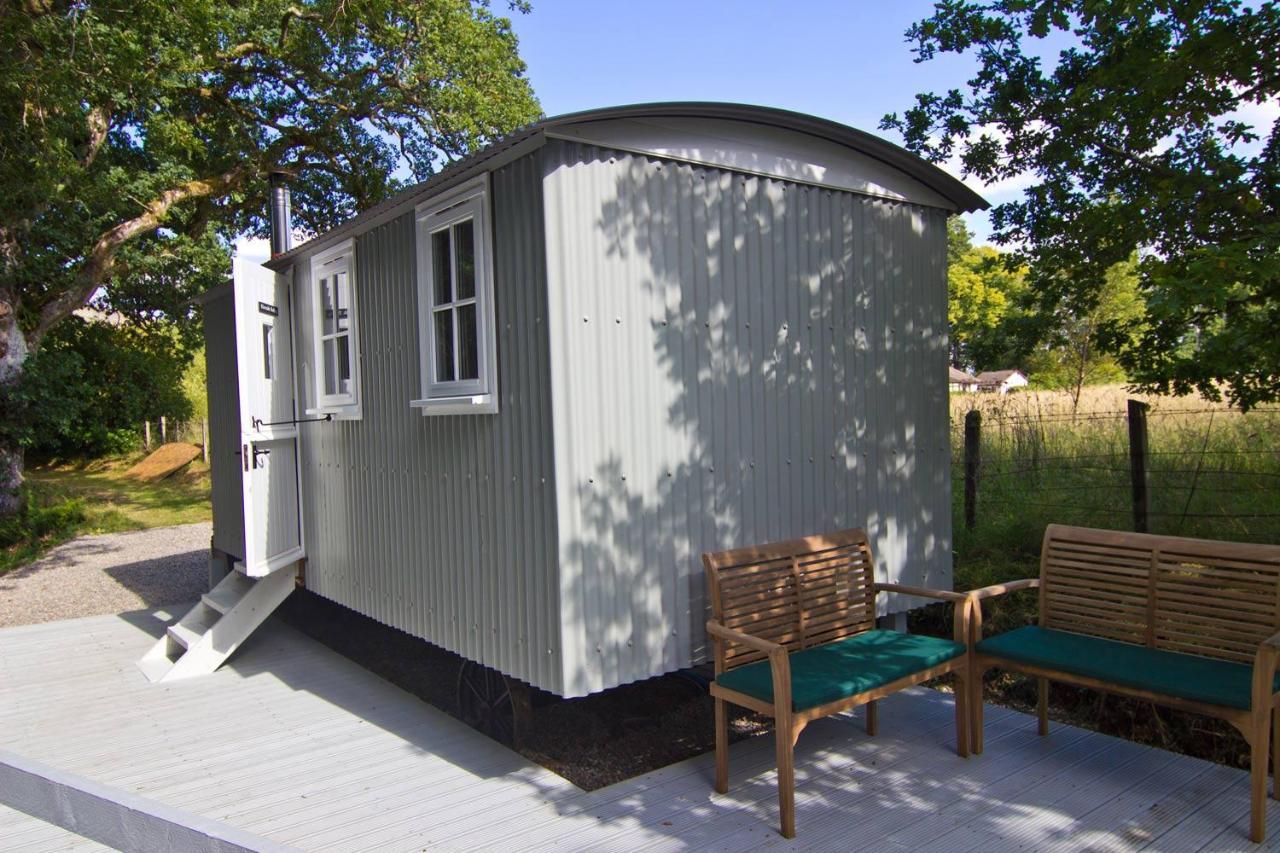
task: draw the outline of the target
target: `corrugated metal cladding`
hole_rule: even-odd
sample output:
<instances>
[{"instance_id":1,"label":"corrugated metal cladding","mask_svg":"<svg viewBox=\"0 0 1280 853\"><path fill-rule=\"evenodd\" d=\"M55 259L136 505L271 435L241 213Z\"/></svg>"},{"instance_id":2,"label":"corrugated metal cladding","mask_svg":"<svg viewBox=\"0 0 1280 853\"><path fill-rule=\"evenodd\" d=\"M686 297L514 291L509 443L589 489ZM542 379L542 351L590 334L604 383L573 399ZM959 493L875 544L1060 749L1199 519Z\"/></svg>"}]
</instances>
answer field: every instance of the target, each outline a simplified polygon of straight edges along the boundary
<instances>
[{"instance_id":1,"label":"corrugated metal cladding","mask_svg":"<svg viewBox=\"0 0 1280 853\"><path fill-rule=\"evenodd\" d=\"M203 320L206 346L206 389L209 402L209 430L211 482L211 503L213 514L212 547L238 558L244 558L244 512L241 474L239 406L238 369L233 293L229 287L205 303Z\"/></svg>"},{"instance_id":2,"label":"corrugated metal cladding","mask_svg":"<svg viewBox=\"0 0 1280 853\"><path fill-rule=\"evenodd\" d=\"M357 611L541 687L558 692L562 689L548 352L545 331L546 289L540 170L535 158L524 158L492 174L500 411L496 416L424 416L408 404L420 396L413 211L357 237L355 247L356 307L361 353L363 415L359 420L303 425L300 443L307 588ZM297 271L298 387L307 408L315 397L309 271L304 261Z\"/></svg>"},{"instance_id":3,"label":"corrugated metal cladding","mask_svg":"<svg viewBox=\"0 0 1280 853\"><path fill-rule=\"evenodd\" d=\"M945 255L945 211L557 141L544 148L549 312L566 695L578 695L675 669L705 658L705 584L700 552L853 526L865 526L873 540L881 578L951 588Z\"/></svg>"}]
</instances>

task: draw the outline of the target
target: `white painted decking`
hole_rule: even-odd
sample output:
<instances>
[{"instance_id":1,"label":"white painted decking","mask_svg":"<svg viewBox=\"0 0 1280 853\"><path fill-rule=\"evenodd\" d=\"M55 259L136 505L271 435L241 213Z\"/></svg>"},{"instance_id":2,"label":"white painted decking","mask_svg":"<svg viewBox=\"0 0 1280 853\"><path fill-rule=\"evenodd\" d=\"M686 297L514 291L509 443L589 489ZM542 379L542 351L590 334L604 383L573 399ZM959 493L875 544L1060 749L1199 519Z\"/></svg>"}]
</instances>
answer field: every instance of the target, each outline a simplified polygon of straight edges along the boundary
<instances>
[{"instance_id":1,"label":"white painted decking","mask_svg":"<svg viewBox=\"0 0 1280 853\"><path fill-rule=\"evenodd\" d=\"M922 689L882 702L879 737L871 740L852 716L821 721L807 728L797 751L798 839L790 843L777 836L772 738L757 738L732 747L730 796L714 796L710 754L592 793L585 793L276 621L270 622L215 674L169 684L149 684L133 664L163 627L151 614L135 613L0 630L0 748L305 850L522 849L586 850L757 849L908 851L1143 849L1178 851L1248 849L1246 773L1065 726L1039 739L1032 718L995 707L989 710L986 754L965 761L954 755L951 697ZM99 846L12 810L0 807L0 850L98 850ZM1269 820L1273 838L1280 839L1280 804L1272 801Z\"/></svg>"}]
</instances>

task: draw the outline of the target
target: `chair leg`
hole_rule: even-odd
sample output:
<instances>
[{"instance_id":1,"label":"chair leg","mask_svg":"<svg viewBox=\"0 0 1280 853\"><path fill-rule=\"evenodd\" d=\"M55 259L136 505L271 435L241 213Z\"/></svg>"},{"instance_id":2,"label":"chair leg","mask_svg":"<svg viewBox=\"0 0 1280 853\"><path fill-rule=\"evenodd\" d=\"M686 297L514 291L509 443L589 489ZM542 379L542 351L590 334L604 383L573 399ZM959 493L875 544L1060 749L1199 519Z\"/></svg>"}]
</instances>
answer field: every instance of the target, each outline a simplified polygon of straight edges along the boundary
<instances>
[{"instance_id":1,"label":"chair leg","mask_svg":"<svg viewBox=\"0 0 1280 853\"><path fill-rule=\"evenodd\" d=\"M1270 747L1272 764L1272 797L1280 801L1280 710L1272 710L1272 731Z\"/></svg>"},{"instance_id":2,"label":"chair leg","mask_svg":"<svg viewBox=\"0 0 1280 853\"><path fill-rule=\"evenodd\" d=\"M982 754L984 747L983 670L976 666L970 668L969 681L970 679L969 696L972 710L971 717L971 732L970 745L972 754L977 755Z\"/></svg>"},{"instance_id":3,"label":"chair leg","mask_svg":"<svg viewBox=\"0 0 1280 853\"><path fill-rule=\"evenodd\" d=\"M970 736L972 709L972 702L970 696L970 679L964 671L956 671L954 675L954 691L956 711L957 754L964 759L970 756Z\"/></svg>"},{"instance_id":4,"label":"chair leg","mask_svg":"<svg viewBox=\"0 0 1280 853\"><path fill-rule=\"evenodd\" d=\"M727 717L727 703L722 699L716 698L714 702L715 712L715 737L716 767L715 790L720 794L728 793L728 759L727 750L728 746Z\"/></svg>"},{"instance_id":5,"label":"chair leg","mask_svg":"<svg viewBox=\"0 0 1280 853\"><path fill-rule=\"evenodd\" d=\"M1268 712L1254 713L1251 739L1251 805L1250 838L1255 843L1262 843L1265 839L1266 802L1267 794L1266 790L1268 773L1271 720Z\"/></svg>"},{"instance_id":6,"label":"chair leg","mask_svg":"<svg viewBox=\"0 0 1280 853\"><path fill-rule=\"evenodd\" d=\"M866 731L868 735L873 737L877 735L878 731L878 725L877 702L874 699L866 704Z\"/></svg>"},{"instance_id":7,"label":"chair leg","mask_svg":"<svg viewBox=\"0 0 1280 853\"><path fill-rule=\"evenodd\" d=\"M1048 704L1049 684L1049 679L1041 677L1037 679L1037 702L1038 724L1038 734L1045 737L1049 732Z\"/></svg>"},{"instance_id":8,"label":"chair leg","mask_svg":"<svg viewBox=\"0 0 1280 853\"><path fill-rule=\"evenodd\" d=\"M795 793L794 748L804 724L795 722L788 716L775 720L775 738L778 779L781 836L790 839L795 837Z\"/></svg>"}]
</instances>

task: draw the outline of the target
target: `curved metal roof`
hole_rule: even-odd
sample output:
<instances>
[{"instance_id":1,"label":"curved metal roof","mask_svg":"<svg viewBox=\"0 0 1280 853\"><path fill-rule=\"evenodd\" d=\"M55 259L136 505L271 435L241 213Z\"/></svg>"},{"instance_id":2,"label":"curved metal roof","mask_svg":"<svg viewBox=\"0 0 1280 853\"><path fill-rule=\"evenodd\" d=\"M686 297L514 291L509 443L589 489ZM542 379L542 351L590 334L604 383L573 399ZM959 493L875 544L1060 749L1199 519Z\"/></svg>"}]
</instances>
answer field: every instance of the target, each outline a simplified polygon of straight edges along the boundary
<instances>
[{"instance_id":1,"label":"curved metal roof","mask_svg":"<svg viewBox=\"0 0 1280 853\"><path fill-rule=\"evenodd\" d=\"M879 160L913 178L954 204L957 210L966 212L990 207L983 198L947 172L896 145L869 133L819 117L776 108L743 104L711 102L665 102L608 107L549 117L527 125L447 167L427 180L406 189L334 228L268 261L265 266L275 269L287 268L294 258L365 230L399 210L486 170L490 161L518 146L559 127L603 120L649 118L704 118L732 120L774 127L806 134L845 146L866 156Z\"/></svg>"}]
</instances>

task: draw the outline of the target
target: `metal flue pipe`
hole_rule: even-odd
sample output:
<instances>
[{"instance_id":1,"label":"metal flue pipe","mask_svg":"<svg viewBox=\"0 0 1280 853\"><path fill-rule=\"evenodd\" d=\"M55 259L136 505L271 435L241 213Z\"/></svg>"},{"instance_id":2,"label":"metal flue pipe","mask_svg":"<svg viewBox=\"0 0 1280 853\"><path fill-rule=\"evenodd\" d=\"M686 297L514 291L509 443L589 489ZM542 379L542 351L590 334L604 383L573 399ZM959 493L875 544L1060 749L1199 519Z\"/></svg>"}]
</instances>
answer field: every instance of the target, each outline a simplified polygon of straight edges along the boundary
<instances>
[{"instance_id":1,"label":"metal flue pipe","mask_svg":"<svg viewBox=\"0 0 1280 853\"><path fill-rule=\"evenodd\" d=\"M292 246L291 205L291 193L287 182L289 177L283 172L272 172L269 176L270 193L271 257L275 257L288 251Z\"/></svg>"}]
</instances>

